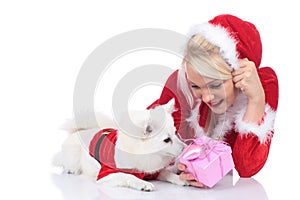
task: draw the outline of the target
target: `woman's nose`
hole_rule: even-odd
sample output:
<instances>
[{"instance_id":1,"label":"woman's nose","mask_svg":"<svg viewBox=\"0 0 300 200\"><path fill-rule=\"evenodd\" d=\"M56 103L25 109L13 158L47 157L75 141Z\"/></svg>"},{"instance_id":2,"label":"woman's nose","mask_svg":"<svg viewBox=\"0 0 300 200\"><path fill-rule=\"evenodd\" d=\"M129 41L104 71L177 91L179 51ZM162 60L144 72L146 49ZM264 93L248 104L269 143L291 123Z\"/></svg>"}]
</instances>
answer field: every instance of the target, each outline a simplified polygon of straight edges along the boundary
<instances>
[{"instance_id":1,"label":"woman's nose","mask_svg":"<svg viewBox=\"0 0 300 200\"><path fill-rule=\"evenodd\" d=\"M215 95L211 94L211 92L207 89L203 89L202 92L202 96L201 94L202 98L201 96L203 102L207 103L213 100L214 96Z\"/></svg>"}]
</instances>

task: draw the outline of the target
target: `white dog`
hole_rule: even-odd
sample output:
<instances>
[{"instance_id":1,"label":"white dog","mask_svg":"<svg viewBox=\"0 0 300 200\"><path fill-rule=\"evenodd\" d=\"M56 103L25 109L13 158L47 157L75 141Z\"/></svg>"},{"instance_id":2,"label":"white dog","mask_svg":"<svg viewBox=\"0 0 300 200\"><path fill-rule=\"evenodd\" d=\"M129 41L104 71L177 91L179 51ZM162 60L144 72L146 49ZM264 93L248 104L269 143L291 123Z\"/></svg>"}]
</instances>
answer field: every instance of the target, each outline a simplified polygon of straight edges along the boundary
<instances>
[{"instance_id":1,"label":"white dog","mask_svg":"<svg viewBox=\"0 0 300 200\"><path fill-rule=\"evenodd\" d=\"M150 110L132 111L129 116L123 118L117 125L103 115L96 115L101 125L100 131L98 125L91 125L83 116L81 120L77 119L75 126L74 122L65 124L64 128L72 132L63 144L62 149L54 158L54 165L63 167L65 172L69 173L86 175L97 179L97 183L113 186L129 187L145 191L150 191L154 190L154 185L146 180L156 178L154 179L170 182L179 185L188 185L188 183L180 179L176 167L176 159L186 145L178 139L171 114L174 110L174 98L168 103Z\"/></svg>"}]
</instances>

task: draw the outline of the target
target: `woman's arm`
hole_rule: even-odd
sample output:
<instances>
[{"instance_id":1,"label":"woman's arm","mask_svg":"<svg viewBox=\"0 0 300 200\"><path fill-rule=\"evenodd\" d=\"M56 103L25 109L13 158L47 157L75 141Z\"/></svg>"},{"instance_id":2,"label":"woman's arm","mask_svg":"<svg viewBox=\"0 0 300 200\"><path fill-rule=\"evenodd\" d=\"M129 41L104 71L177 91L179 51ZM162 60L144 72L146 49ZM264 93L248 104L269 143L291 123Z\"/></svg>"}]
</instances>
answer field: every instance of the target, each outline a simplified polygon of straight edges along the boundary
<instances>
[{"instance_id":1,"label":"woman's arm","mask_svg":"<svg viewBox=\"0 0 300 200\"><path fill-rule=\"evenodd\" d=\"M265 111L265 93L262 85L255 65L254 62L250 61L247 58L239 60L239 69L236 70L232 72L233 78L233 82L235 83L235 87L241 89L241 90L246 97L247 97L248 101L246 112L245 112L243 117L243 121L251 123L260 123Z\"/></svg>"},{"instance_id":2,"label":"woman's arm","mask_svg":"<svg viewBox=\"0 0 300 200\"><path fill-rule=\"evenodd\" d=\"M262 105L258 105L251 110L247 107L244 112L240 113L235 122L235 135L231 135L232 151L233 158L235 165L235 167L241 177L250 177L254 175L261 170L265 163L267 159L270 147L271 141L274 131L274 127L276 112L278 104L278 82L276 74L270 67L266 67L258 69L258 75L260 79L261 85L264 91L265 96L265 100L263 108L263 114L257 118L258 121L245 120L245 116L248 116L246 112L254 112L251 114L256 114L256 110Z\"/></svg>"}]
</instances>

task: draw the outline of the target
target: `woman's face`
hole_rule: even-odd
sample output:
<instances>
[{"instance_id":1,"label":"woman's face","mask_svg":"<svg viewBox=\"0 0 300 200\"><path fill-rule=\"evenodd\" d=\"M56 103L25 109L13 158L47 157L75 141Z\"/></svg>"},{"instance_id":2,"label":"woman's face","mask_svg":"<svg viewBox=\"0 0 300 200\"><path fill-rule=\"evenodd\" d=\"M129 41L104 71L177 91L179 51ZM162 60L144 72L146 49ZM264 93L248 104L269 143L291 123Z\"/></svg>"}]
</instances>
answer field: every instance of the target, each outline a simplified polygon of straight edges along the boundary
<instances>
[{"instance_id":1,"label":"woman's face","mask_svg":"<svg viewBox=\"0 0 300 200\"><path fill-rule=\"evenodd\" d=\"M212 112L217 114L221 114L225 112L233 103L237 95L238 91L234 86L232 79L225 80L213 79L202 76L196 71L187 63L186 66L186 72L188 83L195 98L199 98L208 105Z\"/></svg>"}]
</instances>

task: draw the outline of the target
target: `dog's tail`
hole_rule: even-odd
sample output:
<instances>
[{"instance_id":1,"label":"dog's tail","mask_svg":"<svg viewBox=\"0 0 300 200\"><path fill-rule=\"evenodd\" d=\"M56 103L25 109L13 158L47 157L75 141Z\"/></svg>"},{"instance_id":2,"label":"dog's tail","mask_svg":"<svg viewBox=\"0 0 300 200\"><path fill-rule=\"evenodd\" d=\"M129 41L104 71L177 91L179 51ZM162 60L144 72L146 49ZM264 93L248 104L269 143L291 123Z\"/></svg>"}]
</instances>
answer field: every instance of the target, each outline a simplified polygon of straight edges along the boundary
<instances>
[{"instance_id":1,"label":"dog's tail","mask_svg":"<svg viewBox=\"0 0 300 200\"><path fill-rule=\"evenodd\" d=\"M83 138L80 137L79 134L70 134L64 142L63 142L61 151L55 154L52 159L52 165L58 167L62 167L64 173L74 174L77 175L81 175L79 174L95 179L100 169L100 165L98 161L90 156L89 153L88 148L84 142Z\"/></svg>"},{"instance_id":2,"label":"dog's tail","mask_svg":"<svg viewBox=\"0 0 300 200\"><path fill-rule=\"evenodd\" d=\"M54 155L52 162L53 166L62 167L65 173L80 174L85 175L94 179L96 178L100 168L99 162L90 156L88 147L92 137L97 133L99 127L112 127L114 123L112 119L102 112L98 112L96 113L82 113L78 116L74 116L73 118L65 120L65 122L59 126L59 128L70 133L65 141L63 142L61 151Z\"/></svg>"},{"instance_id":3,"label":"dog's tail","mask_svg":"<svg viewBox=\"0 0 300 200\"><path fill-rule=\"evenodd\" d=\"M83 130L98 128L115 128L116 124L114 123L113 119L103 112L97 112L93 113L82 113L70 119L65 120L65 122L59 126L59 129L64 130L70 133L73 133L78 131Z\"/></svg>"}]
</instances>

